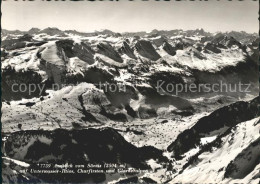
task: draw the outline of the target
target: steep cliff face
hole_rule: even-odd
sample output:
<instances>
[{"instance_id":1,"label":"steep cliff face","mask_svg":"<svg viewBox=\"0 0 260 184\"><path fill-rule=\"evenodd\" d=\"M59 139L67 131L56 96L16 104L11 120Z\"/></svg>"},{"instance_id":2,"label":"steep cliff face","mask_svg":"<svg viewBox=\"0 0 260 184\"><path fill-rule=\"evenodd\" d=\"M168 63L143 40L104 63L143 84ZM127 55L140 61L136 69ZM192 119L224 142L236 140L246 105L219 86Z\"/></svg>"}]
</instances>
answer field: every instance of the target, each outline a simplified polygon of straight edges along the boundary
<instances>
[{"instance_id":1,"label":"steep cliff face","mask_svg":"<svg viewBox=\"0 0 260 184\"><path fill-rule=\"evenodd\" d=\"M176 50L166 41L162 44L162 49L166 51L169 55L174 56L176 54Z\"/></svg>"},{"instance_id":2,"label":"steep cliff face","mask_svg":"<svg viewBox=\"0 0 260 184\"><path fill-rule=\"evenodd\" d=\"M135 49L137 53L141 55L142 57L147 58L153 61L159 60L160 56L156 51L150 42L145 40L139 40L135 45Z\"/></svg>"},{"instance_id":3,"label":"steep cliff face","mask_svg":"<svg viewBox=\"0 0 260 184\"><path fill-rule=\"evenodd\" d=\"M109 58L117 62L122 63L123 61L119 54L118 54L110 44L105 42L100 42L102 43L98 43L96 47L97 47L97 53L101 54L108 57Z\"/></svg>"},{"instance_id":4,"label":"steep cliff face","mask_svg":"<svg viewBox=\"0 0 260 184\"><path fill-rule=\"evenodd\" d=\"M242 44L234 38L234 37L221 34L217 35L216 35L214 39L211 41L216 44L220 44L230 48L230 47L234 46L238 46L240 49L242 46Z\"/></svg>"},{"instance_id":5,"label":"steep cliff face","mask_svg":"<svg viewBox=\"0 0 260 184\"><path fill-rule=\"evenodd\" d=\"M60 40L62 41L57 41L56 44L58 48L59 54L62 58L63 52L67 58L72 58L76 57L90 65L94 63L94 52L88 44L83 42L79 43L77 43L72 40Z\"/></svg>"},{"instance_id":6,"label":"steep cliff face","mask_svg":"<svg viewBox=\"0 0 260 184\"><path fill-rule=\"evenodd\" d=\"M129 57L133 59L137 59L133 52L133 51L130 47L128 43L125 41L124 40L121 44L121 45L118 50L119 53L124 54L125 54Z\"/></svg>"}]
</instances>

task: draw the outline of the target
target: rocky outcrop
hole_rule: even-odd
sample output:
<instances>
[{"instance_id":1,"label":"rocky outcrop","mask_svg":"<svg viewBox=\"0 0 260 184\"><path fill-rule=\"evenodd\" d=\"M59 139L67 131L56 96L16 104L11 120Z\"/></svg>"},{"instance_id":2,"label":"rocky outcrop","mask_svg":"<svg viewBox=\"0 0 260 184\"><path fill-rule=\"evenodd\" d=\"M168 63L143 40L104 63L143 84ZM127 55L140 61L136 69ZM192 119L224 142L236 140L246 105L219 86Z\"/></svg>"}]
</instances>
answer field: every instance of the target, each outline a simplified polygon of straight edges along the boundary
<instances>
[{"instance_id":1,"label":"rocky outcrop","mask_svg":"<svg viewBox=\"0 0 260 184\"><path fill-rule=\"evenodd\" d=\"M157 37L156 38L152 38L152 43L157 47L159 47L165 43L163 42L167 42L167 37L163 36L153 35Z\"/></svg>"},{"instance_id":2,"label":"rocky outcrop","mask_svg":"<svg viewBox=\"0 0 260 184\"><path fill-rule=\"evenodd\" d=\"M114 77L111 73L96 66L90 66L92 67L88 67L83 73L85 75L78 74L74 75L74 74L67 73L65 77L64 82L70 84L76 84L80 82L84 82L91 83L96 85L113 82L114 81Z\"/></svg>"},{"instance_id":3,"label":"rocky outcrop","mask_svg":"<svg viewBox=\"0 0 260 184\"><path fill-rule=\"evenodd\" d=\"M136 57L133 52L133 51L130 47L126 41L125 40L122 44L122 46L118 49L119 53L124 54L125 54L129 57L133 59L136 59Z\"/></svg>"},{"instance_id":4,"label":"rocky outcrop","mask_svg":"<svg viewBox=\"0 0 260 184\"><path fill-rule=\"evenodd\" d=\"M201 60L206 59L207 59L201 52L194 47L192 46L188 47L184 50L188 51L188 54L192 55L192 56L197 58Z\"/></svg>"},{"instance_id":5,"label":"rocky outcrop","mask_svg":"<svg viewBox=\"0 0 260 184\"><path fill-rule=\"evenodd\" d=\"M94 52L88 44L83 42L79 43L76 43L72 40L60 40L62 41L57 41L56 44L60 53L59 55L62 57L63 52L67 58L70 58L77 57L82 60L86 62L88 64L93 64L94 62Z\"/></svg>"},{"instance_id":6,"label":"rocky outcrop","mask_svg":"<svg viewBox=\"0 0 260 184\"><path fill-rule=\"evenodd\" d=\"M221 44L229 48L233 46L234 45L238 46L240 49L242 46L242 44L233 37L232 36L228 36L223 34L220 34L216 35L214 39L213 38L212 43L219 44Z\"/></svg>"},{"instance_id":7,"label":"rocky outcrop","mask_svg":"<svg viewBox=\"0 0 260 184\"><path fill-rule=\"evenodd\" d=\"M207 41L204 47L204 49L205 49L214 53L218 53L216 54L221 53L221 51L215 44L208 42Z\"/></svg>"},{"instance_id":8,"label":"rocky outcrop","mask_svg":"<svg viewBox=\"0 0 260 184\"><path fill-rule=\"evenodd\" d=\"M168 53L170 55L174 56L176 54L176 50L166 41L165 41L162 46L162 49Z\"/></svg>"},{"instance_id":9,"label":"rocky outcrop","mask_svg":"<svg viewBox=\"0 0 260 184\"><path fill-rule=\"evenodd\" d=\"M139 40L135 45L135 49L141 56L151 60L154 61L158 60L160 57L160 56L156 51L150 42L145 40Z\"/></svg>"},{"instance_id":10,"label":"rocky outcrop","mask_svg":"<svg viewBox=\"0 0 260 184\"><path fill-rule=\"evenodd\" d=\"M119 54L118 54L110 44L105 42L100 42L102 43L98 43L96 47L97 47L97 53L101 54L108 57L108 58L112 59L117 62L122 63L123 63L123 61Z\"/></svg>"}]
</instances>

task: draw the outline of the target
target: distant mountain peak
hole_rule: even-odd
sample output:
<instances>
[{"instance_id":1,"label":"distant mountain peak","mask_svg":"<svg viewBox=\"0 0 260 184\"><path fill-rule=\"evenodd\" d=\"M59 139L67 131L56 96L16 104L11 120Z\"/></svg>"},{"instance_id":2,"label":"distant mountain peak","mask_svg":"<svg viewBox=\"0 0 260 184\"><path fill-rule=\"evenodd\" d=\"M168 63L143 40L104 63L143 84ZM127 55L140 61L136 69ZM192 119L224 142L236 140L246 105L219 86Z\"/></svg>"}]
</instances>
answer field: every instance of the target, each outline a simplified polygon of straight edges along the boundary
<instances>
[{"instance_id":1,"label":"distant mountain peak","mask_svg":"<svg viewBox=\"0 0 260 184\"><path fill-rule=\"evenodd\" d=\"M56 35L63 35L61 36L65 35L64 32L55 27L48 27L44 29L43 28L40 32L39 30L40 33L45 33L51 36Z\"/></svg>"},{"instance_id":2,"label":"distant mountain peak","mask_svg":"<svg viewBox=\"0 0 260 184\"><path fill-rule=\"evenodd\" d=\"M28 34L35 34L39 32L41 30L38 28L31 28L28 32Z\"/></svg>"},{"instance_id":3,"label":"distant mountain peak","mask_svg":"<svg viewBox=\"0 0 260 184\"><path fill-rule=\"evenodd\" d=\"M99 31L94 31L101 34L114 34L114 32L110 30L106 29L102 29Z\"/></svg>"}]
</instances>

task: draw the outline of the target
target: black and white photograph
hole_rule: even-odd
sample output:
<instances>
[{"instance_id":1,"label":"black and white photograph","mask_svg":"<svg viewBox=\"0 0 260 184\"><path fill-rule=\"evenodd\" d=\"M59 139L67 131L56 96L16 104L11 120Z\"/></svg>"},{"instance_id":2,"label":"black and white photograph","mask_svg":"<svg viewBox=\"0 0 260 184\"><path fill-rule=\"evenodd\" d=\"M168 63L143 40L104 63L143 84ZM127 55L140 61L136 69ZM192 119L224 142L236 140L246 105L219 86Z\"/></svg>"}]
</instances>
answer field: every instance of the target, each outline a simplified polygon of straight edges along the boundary
<instances>
[{"instance_id":1,"label":"black and white photograph","mask_svg":"<svg viewBox=\"0 0 260 184\"><path fill-rule=\"evenodd\" d=\"M2 183L9 184L91 184L98 183L121 184L208 184L212 183L231 184L260 184L260 156L259 37L259 2L252 0L206 0L175 0L163 1L149 0L145 1L139 0L79 0L2 0L1 6L1 135Z\"/></svg>"}]
</instances>

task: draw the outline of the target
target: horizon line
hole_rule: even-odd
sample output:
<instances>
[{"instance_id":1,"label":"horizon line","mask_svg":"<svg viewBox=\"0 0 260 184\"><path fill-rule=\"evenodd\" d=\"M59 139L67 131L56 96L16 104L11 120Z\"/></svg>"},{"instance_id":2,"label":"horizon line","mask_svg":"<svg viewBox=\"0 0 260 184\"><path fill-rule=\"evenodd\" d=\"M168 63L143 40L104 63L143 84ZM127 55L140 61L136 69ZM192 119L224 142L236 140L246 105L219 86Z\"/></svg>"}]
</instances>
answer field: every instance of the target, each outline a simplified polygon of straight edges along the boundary
<instances>
[{"instance_id":1,"label":"horizon line","mask_svg":"<svg viewBox=\"0 0 260 184\"><path fill-rule=\"evenodd\" d=\"M31 27L31 28L27 30L15 29L14 30L6 29L2 27L2 29L0 30L15 31L27 32L34 28L36 29L43 30L48 28L57 29L61 31L75 31L81 33L92 33L106 31L104 30L110 31L114 33L118 33L122 34L127 33L135 33L142 32L149 33L155 30L158 31L169 31L178 30L187 31L202 30L207 33L221 33L238 32L244 32L248 34L259 34L256 32L248 32L244 30L236 31L237 30L223 31L218 31L212 32L208 31L203 28L189 29L157 29L155 28L149 31L140 30L140 31L129 31L120 32L109 29L101 29L87 32L81 31L74 29L61 29L57 27L48 27L41 29L37 27Z\"/></svg>"}]
</instances>

